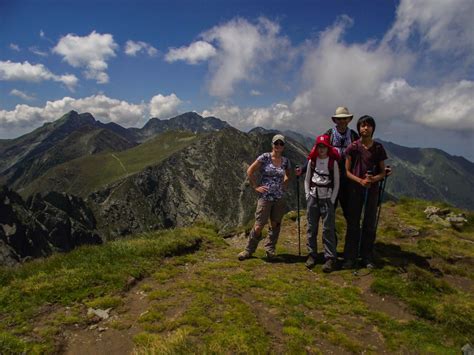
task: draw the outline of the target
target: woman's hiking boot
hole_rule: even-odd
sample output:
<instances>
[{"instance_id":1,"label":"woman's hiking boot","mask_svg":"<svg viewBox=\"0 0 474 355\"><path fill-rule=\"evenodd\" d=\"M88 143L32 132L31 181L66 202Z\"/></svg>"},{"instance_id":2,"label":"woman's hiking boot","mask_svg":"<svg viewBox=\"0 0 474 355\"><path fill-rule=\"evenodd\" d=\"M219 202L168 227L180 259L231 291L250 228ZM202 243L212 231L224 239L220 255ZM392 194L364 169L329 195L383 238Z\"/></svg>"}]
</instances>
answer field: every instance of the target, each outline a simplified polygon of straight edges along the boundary
<instances>
[{"instance_id":1,"label":"woman's hiking boot","mask_svg":"<svg viewBox=\"0 0 474 355\"><path fill-rule=\"evenodd\" d=\"M315 266L316 262L315 257L313 255L309 254L305 263L305 266L309 269L313 268Z\"/></svg>"},{"instance_id":2,"label":"woman's hiking boot","mask_svg":"<svg viewBox=\"0 0 474 355\"><path fill-rule=\"evenodd\" d=\"M266 251L266 259L270 261L275 260L276 256L276 253L272 251Z\"/></svg>"},{"instance_id":3,"label":"woman's hiking boot","mask_svg":"<svg viewBox=\"0 0 474 355\"><path fill-rule=\"evenodd\" d=\"M238 254L238 260L242 261L250 258L252 254L246 250L243 251Z\"/></svg>"},{"instance_id":4,"label":"woman's hiking boot","mask_svg":"<svg viewBox=\"0 0 474 355\"><path fill-rule=\"evenodd\" d=\"M335 270L336 268L336 260L332 258L328 258L330 259L327 259L322 267L322 271L326 273L329 273Z\"/></svg>"}]
</instances>

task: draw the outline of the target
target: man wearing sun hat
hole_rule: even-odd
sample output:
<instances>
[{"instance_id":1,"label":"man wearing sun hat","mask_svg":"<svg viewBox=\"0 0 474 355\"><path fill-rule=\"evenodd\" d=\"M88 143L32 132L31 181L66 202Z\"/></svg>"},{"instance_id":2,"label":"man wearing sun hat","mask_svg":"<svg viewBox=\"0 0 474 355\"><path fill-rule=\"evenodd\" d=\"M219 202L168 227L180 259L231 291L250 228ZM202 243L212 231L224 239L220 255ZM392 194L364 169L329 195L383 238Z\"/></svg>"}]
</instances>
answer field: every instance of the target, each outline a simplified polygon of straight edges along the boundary
<instances>
[{"instance_id":1,"label":"man wearing sun hat","mask_svg":"<svg viewBox=\"0 0 474 355\"><path fill-rule=\"evenodd\" d=\"M349 192L348 194L349 182L345 173L345 151L348 146L359 138L358 133L348 127L348 126L353 117L353 114L349 112L347 107L340 106L336 109L335 114L331 117L336 126L328 130L325 134L329 136L330 144L337 149L341 158L339 161L340 181L340 186L338 196L335 207L337 207L337 203L339 202L343 211L344 216L347 222L348 210L348 200Z\"/></svg>"}]
</instances>

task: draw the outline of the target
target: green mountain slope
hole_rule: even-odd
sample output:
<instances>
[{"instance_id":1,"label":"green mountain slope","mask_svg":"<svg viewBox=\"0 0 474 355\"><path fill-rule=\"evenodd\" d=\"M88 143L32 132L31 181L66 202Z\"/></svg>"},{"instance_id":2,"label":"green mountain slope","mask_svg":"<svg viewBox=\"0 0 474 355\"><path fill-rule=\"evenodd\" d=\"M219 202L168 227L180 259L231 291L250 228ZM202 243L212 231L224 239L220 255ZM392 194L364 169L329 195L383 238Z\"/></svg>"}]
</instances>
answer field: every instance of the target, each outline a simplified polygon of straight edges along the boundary
<instances>
[{"instance_id":1,"label":"green mountain slope","mask_svg":"<svg viewBox=\"0 0 474 355\"><path fill-rule=\"evenodd\" d=\"M129 136L118 129L118 125L105 125L97 121L88 113L81 114L71 111L58 120L46 124L32 132L16 139L10 140L5 144L0 146L0 179L7 183L10 187L17 189L23 187L37 178L53 167L81 156L94 154L104 151L119 151L133 147L136 143L129 140Z\"/></svg>"},{"instance_id":2,"label":"green mountain slope","mask_svg":"<svg viewBox=\"0 0 474 355\"><path fill-rule=\"evenodd\" d=\"M394 196L406 196L439 201L445 201L456 206L464 208L474 209L474 170L474 164L463 158L452 156L438 149L418 148L409 148L401 146L388 142L383 142L385 148L389 157L388 163L392 165L394 170L394 174L387 185L387 191Z\"/></svg>"},{"instance_id":3,"label":"green mountain slope","mask_svg":"<svg viewBox=\"0 0 474 355\"><path fill-rule=\"evenodd\" d=\"M167 132L131 149L119 152L109 152L86 156L66 162L51 169L47 173L24 188L17 190L24 196L28 196L38 192L53 191L65 192L84 197L99 189L124 177L135 174L149 166L155 165L172 154L190 144L201 136L188 132Z\"/></svg>"}]
</instances>

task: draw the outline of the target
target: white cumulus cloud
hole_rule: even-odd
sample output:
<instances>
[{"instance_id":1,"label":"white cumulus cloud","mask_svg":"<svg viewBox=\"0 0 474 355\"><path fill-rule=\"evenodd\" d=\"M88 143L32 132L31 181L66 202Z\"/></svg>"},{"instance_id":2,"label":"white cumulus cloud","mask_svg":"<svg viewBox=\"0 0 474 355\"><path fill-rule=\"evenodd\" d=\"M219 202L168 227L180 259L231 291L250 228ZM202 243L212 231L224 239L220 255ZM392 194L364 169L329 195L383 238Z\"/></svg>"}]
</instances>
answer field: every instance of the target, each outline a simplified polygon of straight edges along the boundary
<instances>
[{"instance_id":1,"label":"white cumulus cloud","mask_svg":"<svg viewBox=\"0 0 474 355\"><path fill-rule=\"evenodd\" d=\"M210 64L210 76L209 91L211 95L221 97L227 97L233 93L236 85L240 82L245 81L253 81L258 75L264 64L268 64L271 60L277 57L279 53L285 52L284 48L288 47L289 43L287 38L279 35L280 27L277 23L262 17L253 23L245 19L239 18L234 19L224 24L212 28L202 34L202 38L206 41L215 44L216 50L216 55L212 57Z\"/></svg>"},{"instance_id":2,"label":"white cumulus cloud","mask_svg":"<svg viewBox=\"0 0 474 355\"><path fill-rule=\"evenodd\" d=\"M178 113L178 108L183 102L173 93L167 96L160 94L153 96L150 102L150 114L152 117L163 118L168 118L173 116Z\"/></svg>"},{"instance_id":3,"label":"white cumulus cloud","mask_svg":"<svg viewBox=\"0 0 474 355\"><path fill-rule=\"evenodd\" d=\"M146 53L150 56L156 56L158 52L158 50L148 43L141 41L137 41L128 40L125 45L124 51L127 55L132 56L136 56L138 52L142 52Z\"/></svg>"},{"instance_id":4,"label":"white cumulus cloud","mask_svg":"<svg viewBox=\"0 0 474 355\"><path fill-rule=\"evenodd\" d=\"M54 121L71 110L82 112L90 112L95 118L104 122L114 122L126 127L138 127L143 125L149 117L153 117L166 118L178 114L179 105L183 102L174 94L167 95L158 94L152 97L149 102L133 103L109 97L103 94L98 94L87 97L79 98L65 97L61 99L53 101L47 101L43 107L23 104L16 105L13 110L0 110L0 135L4 136L4 132L8 133L12 131L24 133L28 132L46 122Z\"/></svg>"},{"instance_id":5,"label":"white cumulus cloud","mask_svg":"<svg viewBox=\"0 0 474 355\"><path fill-rule=\"evenodd\" d=\"M78 82L77 76L70 74L58 75L54 74L42 64L31 64L27 61L20 63L8 61L0 61L0 81L22 81L39 82L47 80L51 80L62 83L67 86L72 91Z\"/></svg>"},{"instance_id":6,"label":"white cumulus cloud","mask_svg":"<svg viewBox=\"0 0 474 355\"><path fill-rule=\"evenodd\" d=\"M474 23L471 18L474 13L474 2L470 0L436 1L428 0L402 0L398 6L396 20L392 27L387 33L384 39L385 43L394 40L404 44L410 45L409 41L418 36L414 43L415 46L424 46L429 50L435 52L443 52L452 55L462 55L467 56L470 61L474 60Z\"/></svg>"},{"instance_id":7,"label":"white cumulus cloud","mask_svg":"<svg viewBox=\"0 0 474 355\"><path fill-rule=\"evenodd\" d=\"M14 43L10 43L9 46L10 49L16 51L20 51L20 47L16 44Z\"/></svg>"},{"instance_id":8,"label":"white cumulus cloud","mask_svg":"<svg viewBox=\"0 0 474 355\"><path fill-rule=\"evenodd\" d=\"M294 121L295 117L290 106L284 103L277 103L267 107L242 108L235 105L229 105L223 104L217 105L209 109L204 110L201 115L204 117L211 116L217 117L226 121L233 126L237 128L245 131L255 127L261 127L278 129L282 130L289 129L294 129L295 122Z\"/></svg>"},{"instance_id":9,"label":"white cumulus cloud","mask_svg":"<svg viewBox=\"0 0 474 355\"><path fill-rule=\"evenodd\" d=\"M76 68L85 68L84 76L88 79L94 79L100 84L104 84L109 81L109 77L106 71L108 67L107 60L116 56L115 52L118 47L111 34L101 34L94 31L86 36L79 36L72 34L68 34L62 37L53 49L53 52L62 56L64 61Z\"/></svg>"},{"instance_id":10,"label":"white cumulus cloud","mask_svg":"<svg viewBox=\"0 0 474 355\"><path fill-rule=\"evenodd\" d=\"M125 101L111 98L104 95L95 95L78 99L70 97L65 97L59 100L51 101L47 101L44 107L35 107L27 105L17 105L14 110L8 111L4 110L0 110L0 127L4 129L16 127L32 127L37 126L45 122L56 120L64 114L71 110L75 110L79 112L89 112L93 114L95 118L105 122L115 122L127 126L134 125L142 121L147 111L147 105L143 103L137 104L132 104Z\"/></svg>"},{"instance_id":11,"label":"white cumulus cloud","mask_svg":"<svg viewBox=\"0 0 474 355\"><path fill-rule=\"evenodd\" d=\"M216 49L209 43L205 41L201 40L194 42L190 45L177 48L170 48L168 52L165 57L165 60L169 62L173 62L181 60L185 61L189 64L197 64L202 61L205 61L212 57L216 54Z\"/></svg>"}]
</instances>

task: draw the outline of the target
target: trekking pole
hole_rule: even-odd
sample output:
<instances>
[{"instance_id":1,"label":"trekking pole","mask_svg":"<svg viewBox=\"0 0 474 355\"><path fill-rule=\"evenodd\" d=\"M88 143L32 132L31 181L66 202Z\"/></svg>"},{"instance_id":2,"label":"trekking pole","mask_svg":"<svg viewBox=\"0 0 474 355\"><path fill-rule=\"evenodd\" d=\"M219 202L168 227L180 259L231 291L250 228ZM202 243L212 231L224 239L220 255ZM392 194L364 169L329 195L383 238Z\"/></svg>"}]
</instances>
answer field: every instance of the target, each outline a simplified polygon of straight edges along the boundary
<instances>
[{"instance_id":1,"label":"trekking pole","mask_svg":"<svg viewBox=\"0 0 474 355\"><path fill-rule=\"evenodd\" d=\"M362 238L363 228L366 212L367 208L368 200L370 186L364 188L364 198L363 211L361 211L362 222L360 228L360 232L358 246L357 258L356 261L357 267L352 274L356 275L358 274L358 270L360 265L359 259L361 251ZM366 175L371 176L372 175L372 171L368 170Z\"/></svg>"},{"instance_id":2,"label":"trekking pole","mask_svg":"<svg viewBox=\"0 0 474 355\"><path fill-rule=\"evenodd\" d=\"M296 185L297 205L297 216L298 236L298 255L301 256L301 251L300 232L300 197L299 190L300 192L299 185L299 175L296 175ZM300 168L298 164L295 169L299 169Z\"/></svg>"},{"instance_id":3,"label":"trekking pole","mask_svg":"<svg viewBox=\"0 0 474 355\"><path fill-rule=\"evenodd\" d=\"M383 199L385 189L388 178L388 175L386 175L382 181L380 185L379 193L378 208L375 226L375 233L376 233L379 221ZM385 169L385 173L387 173L387 171L390 171L390 166L387 166Z\"/></svg>"}]
</instances>

